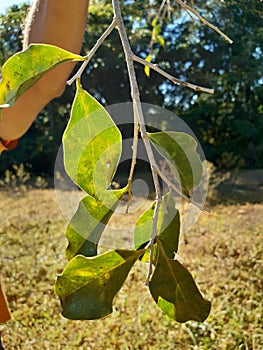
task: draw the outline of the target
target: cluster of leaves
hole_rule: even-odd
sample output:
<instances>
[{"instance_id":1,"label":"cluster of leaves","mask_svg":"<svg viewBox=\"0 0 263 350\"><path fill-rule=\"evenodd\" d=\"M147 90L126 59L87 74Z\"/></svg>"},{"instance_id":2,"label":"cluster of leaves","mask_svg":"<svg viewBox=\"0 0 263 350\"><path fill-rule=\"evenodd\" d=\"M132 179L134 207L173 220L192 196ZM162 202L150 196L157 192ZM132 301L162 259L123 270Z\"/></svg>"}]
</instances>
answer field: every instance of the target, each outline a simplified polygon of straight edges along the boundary
<instances>
[{"instance_id":1,"label":"cluster of leaves","mask_svg":"<svg viewBox=\"0 0 263 350\"><path fill-rule=\"evenodd\" d=\"M111 189L111 183L121 157L122 136L108 113L89 93L85 91L77 79L77 91L72 107L71 116L63 138L65 168L72 180L86 193L68 226L66 234L69 242L66 254L69 261L62 274L58 278L55 289L61 300L64 316L73 319L94 319L103 317L112 312L112 301L123 284L133 264L138 260L149 262L149 245L152 235L156 202L138 219L134 232L134 250L113 250L98 255L99 240L122 195L127 191L127 187L117 190ZM191 320L204 321L210 312L210 302L204 300L188 270L174 258L177 253L180 229L180 218L171 194L167 193L163 198L157 224L157 233L154 243L154 272L149 283L150 292L157 305L170 317L179 322ZM29 47L26 51L16 54L5 63L2 69L2 80L0 84L1 108L11 105L46 72L64 62L71 60L84 61L85 57L79 56L50 45L37 44ZM191 189L199 183L202 175L202 164L196 150L196 141L189 136L182 133L171 132L165 133L160 132L147 135L153 146L166 158L182 184L183 192L188 194Z\"/></svg>"},{"instance_id":2,"label":"cluster of leaves","mask_svg":"<svg viewBox=\"0 0 263 350\"><path fill-rule=\"evenodd\" d=\"M63 273L59 276L56 285L56 293L61 298L63 309L63 315L72 319L93 319L103 317L112 312L112 300L123 284L133 264L139 259L147 261L148 250L142 247L149 243L151 237L155 204L139 218L134 233L135 250L113 250L97 256L97 251L99 240L108 221L113 214L119 198L127 191L126 187L119 190L108 190L110 185L121 155L121 134L106 111L78 84L77 93L73 104L70 121L64 135L65 166L68 173L81 189L87 194L80 204L67 229L67 237L69 241L67 252L69 262ZM197 288L191 275L173 256L177 253L180 227L179 222L179 216L171 196L167 195L164 200L161 214L158 221L159 228L158 232L155 265L155 271L149 285L152 296L160 308L170 317L180 322L184 322L190 319L202 321L209 315L210 303L204 300ZM150 134L150 139L161 148L165 144L168 152L179 154L171 143L167 143L166 137L173 138L163 133ZM193 187L193 175L190 171L183 178L186 187ZM171 222L165 222L172 216ZM105 173L106 163L109 167ZM185 161L181 157L182 165Z\"/></svg>"}]
</instances>

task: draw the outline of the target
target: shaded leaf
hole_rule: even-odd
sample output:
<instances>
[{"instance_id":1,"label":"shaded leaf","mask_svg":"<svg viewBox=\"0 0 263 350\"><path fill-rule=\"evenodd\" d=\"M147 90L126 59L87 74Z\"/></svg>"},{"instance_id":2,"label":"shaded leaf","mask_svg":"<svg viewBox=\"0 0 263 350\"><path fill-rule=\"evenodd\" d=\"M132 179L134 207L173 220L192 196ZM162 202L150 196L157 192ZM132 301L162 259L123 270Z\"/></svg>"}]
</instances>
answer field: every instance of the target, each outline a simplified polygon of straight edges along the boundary
<instances>
[{"instance_id":1,"label":"shaded leaf","mask_svg":"<svg viewBox=\"0 0 263 350\"><path fill-rule=\"evenodd\" d=\"M82 199L76 212L67 228L66 235L69 242L66 251L66 256L68 260L72 259L75 255L80 254L86 256L93 256L97 255L97 249L100 238L104 230L105 226L114 212L120 198L127 190L125 187L124 189L112 191L105 191L104 195L100 197L102 201L88 195Z\"/></svg>"},{"instance_id":2,"label":"shaded leaf","mask_svg":"<svg viewBox=\"0 0 263 350\"><path fill-rule=\"evenodd\" d=\"M203 322L208 317L211 307L211 303L203 298L198 289L192 276L186 268L176 260L172 260L167 257L161 242L158 239L157 243L158 247L158 256L155 270L149 285L150 291L155 301L165 314L166 314L171 318L182 323L192 320Z\"/></svg>"},{"instance_id":3,"label":"shaded leaf","mask_svg":"<svg viewBox=\"0 0 263 350\"><path fill-rule=\"evenodd\" d=\"M163 197L163 203L161 206L158 219L157 227L157 231L159 239L160 240L168 258L173 259L178 250L179 239L180 231L180 220L179 211L175 207L175 203L170 193Z\"/></svg>"},{"instance_id":4,"label":"shaded leaf","mask_svg":"<svg viewBox=\"0 0 263 350\"><path fill-rule=\"evenodd\" d=\"M71 53L55 46L44 44L31 44L27 50L18 53L9 58L2 67L2 80L0 83L0 108L12 106L17 99L27 90L39 80L46 72L67 61L83 61L85 58L81 56Z\"/></svg>"},{"instance_id":5,"label":"shaded leaf","mask_svg":"<svg viewBox=\"0 0 263 350\"><path fill-rule=\"evenodd\" d=\"M63 310L63 316L70 319L88 319L88 320L101 318L106 316L112 312L112 300L123 284L131 268L135 262L144 252L143 250L139 251L120 250L116 250L94 257L84 257L79 255L73 258L68 264L62 274L58 276L55 288L56 293L60 298Z\"/></svg>"},{"instance_id":6,"label":"shaded leaf","mask_svg":"<svg viewBox=\"0 0 263 350\"><path fill-rule=\"evenodd\" d=\"M98 197L99 193L106 190L110 185L118 164L120 158L122 147L122 138L120 132L107 112L91 95L84 91L78 81L76 94L72 108L70 120L63 137L64 155L64 161L66 170L73 181L92 197Z\"/></svg>"},{"instance_id":7,"label":"shaded leaf","mask_svg":"<svg viewBox=\"0 0 263 350\"><path fill-rule=\"evenodd\" d=\"M194 138L186 133L180 132L169 131L165 132L147 133L150 140L159 153L167 160L173 172L182 188L182 192L189 195L189 191L199 184L202 178L202 162L200 157L197 151L197 144Z\"/></svg>"}]
</instances>

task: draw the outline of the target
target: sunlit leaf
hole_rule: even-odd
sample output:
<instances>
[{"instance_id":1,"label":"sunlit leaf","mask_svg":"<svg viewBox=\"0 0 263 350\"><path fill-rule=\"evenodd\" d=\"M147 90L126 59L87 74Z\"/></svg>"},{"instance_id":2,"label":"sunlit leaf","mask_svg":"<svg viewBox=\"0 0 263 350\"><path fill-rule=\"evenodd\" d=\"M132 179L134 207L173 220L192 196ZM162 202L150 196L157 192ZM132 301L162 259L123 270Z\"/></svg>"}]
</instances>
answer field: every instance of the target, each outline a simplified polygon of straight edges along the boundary
<instances>
[{"instance_id":1,"label":"sunlit leaf","mask_svg":"<svg viewBox=\"0 0 263 350\"><path fill-rule=\"evenodd\" d=\"M100 238L104 230L118 203L118 201L127 189L124 189L111 191L107 191L101 196L100 200L88 195L82 199L76 212L67 228L66 235L68 239L68 246L66 250L66 256L68 260L72 259L75 255L80 254L86 256L93 256L97 255L97 249Z\"/></svg>"},{"instance_id":2,"label":"sunlit leaf","mask_svg":"<svg viewBox=\"0 0 263 350\"><path fill-rule=\"evenodd\" d=\"M94 257L84 257L79 255L73 258L68 264L62 274L58 276L55 288L56 293L60 298L63 310L63 316L70 319L86 319L88 320L101 318L106 316L112 312L112 300L123 284L131 268L135 262L144 252L143 250L139 251L120 250L116 250Z\"/></svg>"},{"instance_id":3,"label":"sunlit leaf","mask_svg":"<svg viewBox=\"0 0 263 350\"><path fill-rule=\"evenodd\" d=\"M64 161L67 172L73 181L86 192L95 198L101 191L105 191L110 185L120 159L122 147L122 138L119 130L105 109L89 94L77 83L77 90L71 113L71 117L63 137L64 155Z\"/></svg>"},{"instance_id":4,"label":"sunlit leaf","mask_svg":"<svg viewBox=\"0 0 263 350\"><path fill-rule=\"evenodd\" d=\"M179 237L180 233L180 219L178 210L175 208L175 204L170 192L163 197L162 203L160 207L158 218L157 227L157 235L162 243L168 257L173 259L178 250ZM151 207L142 214L137 221L134 232L134 243L135 249L141 248L145 246L150 240L152 235L153 225L153 220L155 209L156 203L154 202ZM143 261L148 261L148 252L146 252L144 258L143 256Z\"/></svg>"},{"instance_id":5,"label":"sunlit leaf","mask_svg":"<svg viewBox=\"0 0 263 350\"><path fill-rule=\"evenodd\" d=\"M160 35L159 34L156 38L157 42L165 49L165 39Z\"/></svg>"},{"instance_id":6,"label":"sunlit leaf","mask_svg":"<svg viewBox=\"0 0 263 350\"><path fill-rule=\"evenodd\" d=\"M152 20L151 25L153 27L155 27L157 23L157 18L156 17Z\"/></svg>"},{"instance_id":7,"label":"sunlit leaf","mask_svg":"<svg viewBox=\"0 0 263 350\"><path fill-rule=\"evenodd\" d=\"M167 160L170 165L173 172L182 188L182 192L188 195L190 190L199 184L202 178L202 162L200 157L197 151L197 143L193 137L185 133L181 132L167 131L169 132L165 132L147 133L150 140L159 153Z\"/></svg>"},{"instance_id":8,"label":"sunlit leaf","mask_svg":"<svg viewBox=\"0 0 263 350\"><path fill-rule=\"evenodd\" d=\"M55 46L44 44L31 44L27 50L18 53L14 55L6 61L2 68L2 80L0 83L0 108L11 106L19 97L42 77L46 72L67 61L81 61L85 59L84 57L71 53Z\"/></svg>"},{"instance_id":9,"label":"sunlit leaf","mask_svg":"<svg viewBox=\"0 0 263 350\"><path fill-rule=\"evenodd\" d=\"M176 260L169 259L166 254L161 242L158 239L157 243L158 247L158 256L155 270L149 285L150 291L155 301L165 314L166 314L171 318L182 323L192 320L203 322L208 317L211 307L211 303L203 298L196 285L192 276L186 268Z\"/></svg>"},{"instance_id":10,"label":"sunlit leaf","mask_svg":"<svg viewBox=\"0 0 263 350\"><path fill-rule=\"evenodd\" d=\"M134 245L135 249L137 249L143 246L148 243L150 239L152 234L153 224L153 219L156 203L154 202L149 209L144 212L139 218L136 223L135 229L134 232Z\"/></svg>"},{"instance_id":11,"label":"sunlit leaf","mask_svg":"<svg viewBox=\"0 0 263 350\"><path fill-rule=\"evenodd\" d=\"M154 26L153 30L153 34L156 39L161 30L161 24L158 24Z\"/></svg>"},{"instance_id":12,"label":"sunlit leaf","mask_svg":"<svg viewBox=\"0 0 263 350\"><path fill-rule=\"evenodd\" d=\"M150 75L150 68L149 66L145 66L144 69L145 74L149 77ZM151 62L152 58L151 54L150 54L144 59L146 60L144 61Z\"/></svg>"}]
</instances>

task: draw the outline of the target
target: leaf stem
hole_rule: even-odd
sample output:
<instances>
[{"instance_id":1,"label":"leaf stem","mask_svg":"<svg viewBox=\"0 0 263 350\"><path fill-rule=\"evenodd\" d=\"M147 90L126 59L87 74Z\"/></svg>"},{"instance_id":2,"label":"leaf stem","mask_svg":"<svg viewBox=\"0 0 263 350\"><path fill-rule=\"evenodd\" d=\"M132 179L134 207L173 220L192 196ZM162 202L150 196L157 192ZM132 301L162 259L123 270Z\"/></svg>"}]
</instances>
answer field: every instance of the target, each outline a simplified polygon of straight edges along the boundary
<instances>
[{"instance_id":1,"label":"leaf stem","mask_svg":"<svg viewBox=\"0 0 263 350\"><path fill-rule=\"evenodd\" d=\"M88 64L90 60L96 52L101 45L113 30L116 26L116 21L115 17L114 17L110 25L97 41L96 43L85 58L85 60L77 72L72 78L68 80L67 84L70 85L77 79L80 78L85 69Z\"/></svg>"},{"instance_id":2,"label":"leaf stem","mask_svg":"<svg viewBox=\"0 0 263 350\"><path fill-rule=\"evenodd\" d=\"M138 147L138 136L139 130L138 117L134 118L134 133L133 137L132 154L132 161L129 174L128 183L128 202L126 210L126 214L127 213L129 212L129 208L131 201L132 194L131 192L131 188L133 177L134 172L136 164Z\"/></svg>"},{"instance_id":3,"label":"leaf stem","mask_svg":"<svg viewBox=\"0 0 263 350\"><path fill-rule=\"evenodd\" d=\"M190 204L192 204L201 210L208 212L212 212L211 211L209 208L201 206L200 204L191 200L192 199L188 197L182 193L180 189L177 188L169 179L158 167L159 166L155 166L155 168L158 174L168 186L184 199Z\"/></svg>"},{"instance_id":4,"label":"leaf stem","mask_svg":"<svg viewBox=\"0 0 263 350\"><path fill-rule=\"evenodd\" d=\"M143 65L147 66L151 69L155 70L158 73L171 81L175 84L183 85L184 86L194 90L195 91L200 91L205 92L210 94L214 94L214 89L212 89L200 86L187 82L181 80L177 78L176 78L163 70L157 66L157 65L147 61L135 55L133 55L133 60Z\"/></svg>"}]
</instances>

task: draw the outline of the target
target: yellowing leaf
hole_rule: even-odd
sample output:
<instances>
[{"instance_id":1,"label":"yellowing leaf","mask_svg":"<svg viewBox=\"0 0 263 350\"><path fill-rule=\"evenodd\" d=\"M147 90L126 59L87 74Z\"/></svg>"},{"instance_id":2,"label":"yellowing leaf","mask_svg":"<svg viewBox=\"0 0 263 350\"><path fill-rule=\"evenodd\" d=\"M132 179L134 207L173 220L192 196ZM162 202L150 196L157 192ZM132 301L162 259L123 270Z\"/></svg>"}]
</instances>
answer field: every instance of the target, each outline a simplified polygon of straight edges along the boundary
<instances>
[{"instance_id":1,"label":"yellowing leaf","mask_svg":"<svg viewBox=\"0 0 263 350\"><path fill-rule=\"evenodd\" d=\"M144 252L144 250L138 251L120 250L116 250L94 257L85 257L78 255L69 262L62 274L58 276L55 288L56 293L60 298L63 310L62 315L67 318L72 319L84 319L89 320L101 318L106 316L112 312L112 300L123 284L131 268L136 261Z\"/></svg>"},{"instance_id":2,"label":"yellowing leaf","mask_svg":"<svg viewBox=\"0 0 263 350\"><path fill-rule=\"evenodd\" d=\"M157 23L157 18L155 17L152 21L151 23L152 27L155 27Z\"/></svg>"},{"instance_id":3,"label":"yellowing leaf","mask_svg":"<svg viewBox=\"0 0 263 350\"><path fill-rule=\"evenodd\" d=\"M159 34L161 30L161 24L156 24L158 25L154 26L153 31L154 38L156 38Z\"/></svg>"},{"instance_id":4,"label":"yellowing leaf","mask_svg":"<svg viewBox=\"0 0 263 350\"><path fill-rule=\"evenodd\" d=\"M119 190L107 191L101 196L101 200L87 195L80 203L76 213L71 220L67 228L66 235L69 242L66 251L66 256L68 260L72 259L75 255L80 254L86 256L93 256L97 255L97 249L100 238L109 220L112 215L120 197L128 190L125 188Z\"/></svg>"},{"instance_id":5,"label":"yellowing leaf","mask_svg":"<svg viewBox=\"0 0 263 350\"><path fill-rule=\"evenodd\" d=\"M165 49L165 39L161 36L159 34L156 38L156 39L161 46Z\"/></svg>"},{"instance_id":6,"label":"yellowing leaf","mask_svg":"<svg viewBox=\"0 0 263 350\"><path fill-rule=\"evenodd\" d=\"M150 67L145 65L144 71L147 76L149 77L150 75ZM149 54L145 59L146 60L144 61L151 62L152 56Z\"/></svg>"},{"instance_id":7,"label":"yellowing leaf","mask_svg":"<svg viewBox=\"0 0 263 350\"><path fill-rule=\"evenodd\" d=\"M78 84L75 100L72 107L71 116L66 130L63 137L64 156L64 160L66 171L74 182L92 197L99 197L99 194L107 190L110 185L120 159L122 147L122 138L119 130L106 110L88 93Z\"/></svg>"},{"instance_id":8,"label":"yellowing leaf","mask_svg":"<svg viewBox=\"0 0 263 350\"><path fill-rule=\"evenodd\" d=\"M31 44L27 50L20 52L14 55L6 61L2 68L2 80L0 83L0 108L4 108L13 105L16 100L27 90L39 80L46 72L67 61L81 61L86 59L83 57L64 50L55 46L44 44Z\"/></svg>"}]
</instances>

